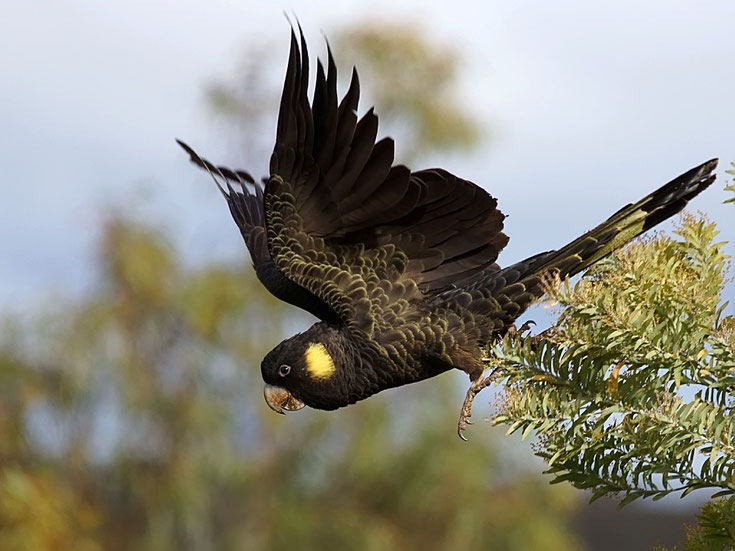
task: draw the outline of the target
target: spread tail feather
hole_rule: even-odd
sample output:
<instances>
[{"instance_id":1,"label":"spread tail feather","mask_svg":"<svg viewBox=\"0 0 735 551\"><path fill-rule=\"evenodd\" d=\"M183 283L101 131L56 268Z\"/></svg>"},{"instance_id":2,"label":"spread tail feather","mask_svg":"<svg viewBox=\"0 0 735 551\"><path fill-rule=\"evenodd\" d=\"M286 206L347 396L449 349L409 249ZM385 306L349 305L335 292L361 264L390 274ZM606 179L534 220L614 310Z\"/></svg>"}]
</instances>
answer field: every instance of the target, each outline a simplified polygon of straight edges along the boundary
<instances>
[{"instance_id":1,"label":"spread tail feather","mask_svg":"<svg viewBox=\"0 0 735 551\"><path fill-rule=\"evenodd\" d=\"M627 204L604 222L557 250L540 253L508 267L479 278L464 289L478 298L492 298L500 304L503 314L496 319L493 332L504 331L534 300L543 294L543 274L556 273L563 279L581 272L646 231L681 211L690 200L710 186L715 179L714 171L719 160L713 159L688 171L635 203Z\"/></svg>"},{"instance_id":2,"label":"spread tail feather","mask_svg":"<svg viewBox=\"0 0 735 551\"><path fill-rule=\"evenodd\" d=\"M632 240L644 232L654 227L682 210L690 200L709 187L716 180L713 173L719 160L713 159L686 172L635 203L629 204L623 207L604 222L558 250L550 252L547 257L542 259L542 264L535 269L544 270L557 270L562 278L572 276L582 271Z\"/></svg>"}]
</instances>

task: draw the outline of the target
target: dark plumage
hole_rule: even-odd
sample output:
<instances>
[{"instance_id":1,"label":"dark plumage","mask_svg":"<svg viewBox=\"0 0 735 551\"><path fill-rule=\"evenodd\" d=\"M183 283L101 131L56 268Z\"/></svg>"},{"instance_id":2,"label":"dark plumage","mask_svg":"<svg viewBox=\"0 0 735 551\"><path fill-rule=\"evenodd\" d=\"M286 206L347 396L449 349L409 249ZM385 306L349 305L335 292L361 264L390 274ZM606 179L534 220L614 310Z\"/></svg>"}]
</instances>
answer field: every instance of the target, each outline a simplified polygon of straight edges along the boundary
<instances>
[{"instance_id":1,"label":"dark plumage","mask_svg":"<svg viewBox=\"0 0 735 551\"><path fill-rule=\"evenodd\" d=\"M603 223L558 250L545 252L502 269L495 262L509 238L502 232L504 215L497 209L497 201L478 186L438 168L413 172L401 165L394 165L394 142L389 137L376 142L378 119L371 109L358 121L359 81L355 70L347 93L338 104L335 63L329 51L326 70L319 61L314 97L310 105L307 96L309 59L305 41L292 33L290 55L280 107L276 140L264 189L247 173L214 166L179 141L194 162L213 174L250 252L258 278L274 296L310 312L322 320L303 333L282 342L265 357L261 366L267 403L278 412L307 406L330 410L349 405L388 388L416 382L454 368L467 372L473 382L460 418L460 435L482 376L481 347L506 333L516 318L543 292L542 276L553 271L563 278L580 272L636 236L680 211L686 203L712 183L716 159L696 167L634 204L627 205Z\"/></svg>"}]
</instances>

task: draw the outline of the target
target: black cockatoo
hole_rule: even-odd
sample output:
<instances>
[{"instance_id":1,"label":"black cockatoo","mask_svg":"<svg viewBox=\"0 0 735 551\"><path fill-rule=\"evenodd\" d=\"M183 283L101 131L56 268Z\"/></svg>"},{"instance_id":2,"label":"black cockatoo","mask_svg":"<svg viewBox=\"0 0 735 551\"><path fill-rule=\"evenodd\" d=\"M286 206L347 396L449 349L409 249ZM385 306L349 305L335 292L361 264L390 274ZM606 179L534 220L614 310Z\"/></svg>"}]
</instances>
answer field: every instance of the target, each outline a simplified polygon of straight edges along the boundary
<instances>
[{"instance_id":1,"label":"black cockatoo","mask_svg":"<svg viewBox=\"0 0 735 551\"><path fill-rule=\"evenodd\" d=\"M502 269L495 261L508 241L496 199L475 184L439 168L413 172L403 165L394 165L394 141L388 137L376 142L378 119L372 109L358 120L359 80L354 69L347 94L338 102L336 67L330 51L325 67L318 61L313 100L308 101L309 59L305 40L293 32L269 174L262 188L247 172L214 166L179 141L194 162L212 174L248 247L259 280L276 297L312 313L320 320L307 330L282 342L266 355L261 366L266 402L279 414L306 406L330 411L364 399L383 390L427 379L453 368L467 372L472 382L461 412L458 429L461 437L483 375L482 347L505 334L527 307L542 294L545 274L556 274L562 278L577 274L648 229L671 217L713 182L716 159L692 169L637 202L625 206L600 225L557 250L543 252Z\"/></svg>"}]
</instances>

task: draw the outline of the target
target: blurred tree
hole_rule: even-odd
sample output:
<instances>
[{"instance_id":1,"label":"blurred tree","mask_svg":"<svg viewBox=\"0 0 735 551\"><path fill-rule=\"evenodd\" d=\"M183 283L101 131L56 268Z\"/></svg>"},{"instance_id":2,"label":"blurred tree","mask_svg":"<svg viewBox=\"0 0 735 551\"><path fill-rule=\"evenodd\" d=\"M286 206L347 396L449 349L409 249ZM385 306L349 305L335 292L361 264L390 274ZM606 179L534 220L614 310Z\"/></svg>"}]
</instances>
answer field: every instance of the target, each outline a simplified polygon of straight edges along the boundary
<instances>
[{"instance_id":1,"label":"blurred tree","mask_svg":"<svg viewBox=\"0 0 735 551\"><path fill-rule=\"evenodd\" d=\"M463 59L458 49L426 40L428 33L413 24L379 20L371 22L362 21L337 28L333 34L336 38L334 54L341 68L340 77L350 77L350 66L358 66L362 95L361 108L374 105L379 116L381 134L397 136L396 153L398 161L411 165L428 159L437 154L457 153L466 154L479 146L487 135L485 114L468 108L459 81ZM227 127L236 131L240 160L248 164L266 164L270 156L277 113L282 74L286 66L272 54L278 50L272 43L262 44L255 50L249 50L235 70L235 78L213 81L206 87L206 97L212 111ZM271 71L272 66L279 67L279 71Z\"/></svg>"},{"instance_id":2,"label":"blurred tree","mask_svg":"<svg viewBox=\"0 0 735 551\"><path fill-rule=\"evenodd\" d=\"M272 151L282 80L281 67L285 68L275 54L278 50L277 44L272 37L265 37L256 44L249 45L232 74L225 79L217 79L210 82L205 86L205 99L210 111L223 126L225 135L232 141L237 161L248 167L253 174L266 173Z\"/></svg>"},{"instance_id":3,"label":"blurred tree","mask_svg":"<svg viewBox=\"0 0 735 551\"><path fill-rule=\"evenodd\" d=\"M214 265L187 272L160 232L125 219L113 218L105 225L99 258L102 276L98 290L80 301L56 306L54 314L43 314L32 332L9 331L0 349L0 375L3 381L0 487L0 548L67 549L65 542L78 542L90 549L287 549L335 548L382 549L474 547L500 549L572 549L576 546L565 532L565 520L575 503L568 493L556 491L542 481L505 468L492 440L464 446L442 420L455 416L456 400L448 379L408 398L374 399L335 414L312 411L283 420L263 406L258 364L264 350L276 342L285 331L287 309L261 289L249 266Z\"/></svg>"},{"instance_id":4,"label":"blurred tree","mask_svg":"<svg viewBox=\"0 0 735 551\"><path fill-rule=\"evenodd\" d=\"M451 152L467 153L478 146L484 136L484 113L469 109L467 103L463 101L463 92L459 80L463 62L460 52L453 45L425 40L431 33L417 25L415 21L403 22L377 20L367 23L363 21L345 26L336 32L336 50L339 54L338 61L358 67L362 86L381 119L383 132L400 136L396 143L397 159L410 165L418 160L425 160L438 153L445 155Z\"/></svg>"},{"instance_id":5,"label":"blurred tree","mask_svg":"<svg viewBox=\"0 0 735 551\"><path fill-rule=\"evenodd\" d=\"M342 549L574 549L578 546L565 527L576 500L567 490L524 473L496 443L495 432L484 442L460 443L451 429L458 402L451 376L378 397L336 413L303 411L286 419L274 415L263 403L259 366L262 355L303 321L300 312L275 300L260 286L247 262L186 268L162 231L115 212L104 225L97 260L100 281L85 298L57 302L30 321L8 320L0 345L0 548L49 549ZM235 112L243 107L223 93L216 104ZM419 51L433 51L414 33L405 38ZM253 102L249 121L262 121L259 104ZM258 90L260 75L253 74L247 90ZM453 73L447 68L437 78L451 81ZM418 102L432 91L416 90ZM432 104L435 111L448 110L448 104ZM417 54L410 63L424 63L427 59Z\"/></svg>"}]
</instances>

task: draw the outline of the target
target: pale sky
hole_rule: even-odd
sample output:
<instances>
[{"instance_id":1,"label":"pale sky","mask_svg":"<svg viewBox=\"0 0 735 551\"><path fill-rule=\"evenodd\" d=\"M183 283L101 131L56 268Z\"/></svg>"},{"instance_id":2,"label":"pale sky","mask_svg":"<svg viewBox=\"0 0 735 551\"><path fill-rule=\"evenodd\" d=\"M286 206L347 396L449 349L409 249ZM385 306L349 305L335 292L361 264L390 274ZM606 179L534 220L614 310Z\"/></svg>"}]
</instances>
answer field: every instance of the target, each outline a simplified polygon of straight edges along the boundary
<instances>
[{"instance_id":1,"label":"pale sky","mask_svg":"<svg viewBox=\"0 0 735 551\"><path fill-rule=\"evenodd\" d=\"M290 30L282 12L297 13L315 54L323 51L321 34L345 22L379 17L416 22L437 41L457 48L467 56L463 99L492 124L493 139L470 158L436 158L431 161L479 184L498 197L511 241L502 264L560 245L689 168L714 156L721 156L720 181L692 204L718 222L725 239L735 238L734 207L722 206L725 169L735 156L735 4L731 1L537 1L369 2L264 2L225 0L163 2L128 0L122 2L9 0L0 19L0 169L0 310L22 308L31 298L81 291L89 282L95 242L105 205L140 203L138 210L176 231L189 262L236 257L245 248L221 198L175 145L174 138L183 138L212 160L233 162L233 154L204 105L203 87L214 78L228 78L246 46L262 40L278 45L273 69L279 80L285 69ZM246 167L258 174L268 163L264 158L261 166Z\"/></svg>"}]
</instances>

